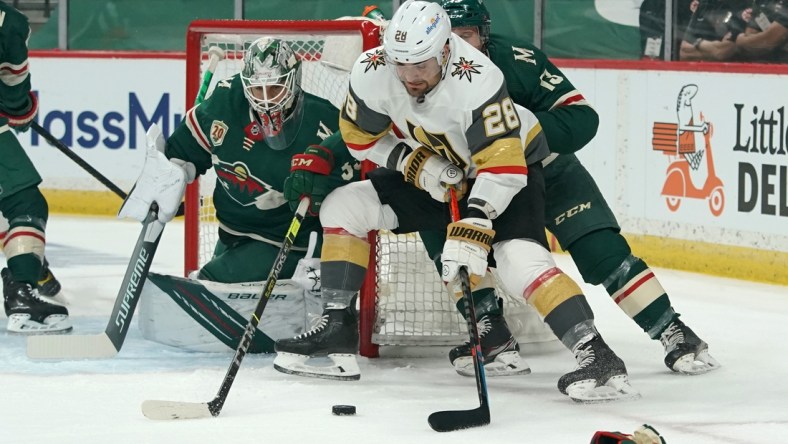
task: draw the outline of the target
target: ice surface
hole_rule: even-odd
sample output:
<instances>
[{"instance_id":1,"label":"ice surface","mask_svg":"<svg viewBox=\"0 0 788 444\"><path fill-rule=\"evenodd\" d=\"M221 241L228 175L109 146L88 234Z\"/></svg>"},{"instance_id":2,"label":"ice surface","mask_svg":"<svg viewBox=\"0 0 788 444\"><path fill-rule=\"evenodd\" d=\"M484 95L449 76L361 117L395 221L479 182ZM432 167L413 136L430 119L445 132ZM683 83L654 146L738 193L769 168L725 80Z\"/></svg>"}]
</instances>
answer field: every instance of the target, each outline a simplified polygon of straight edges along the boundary
<instances>
[{"instance_id":1,"label":"ice surface","mask_svg":"<svg viewBox=\"0 0 788 444\"><path fill-rule=\"evenodd\" d=\"M247 356L219 418L176 422L155 422L142 417L139 404L148 399L207 402L215 395L232 355L187 353L143 340L135 325L118 357L102 361L32 362L25 355L23 337L5 333L6 317L0 314L0 443L227 443L250 442L281 443L455 443L474 442L505 443L588 443L595 430L634 431L642 422L654 425L670 444L788 442L788 347L788 288L660 269L656 272L683 318L710 346L711 353L723 366L718 372L692 377L670 373L662 362L662 345L649 339L609 299L603 289L584 286L604 338L626 362L632 383L644 396L638 401L598 405L574 404L555 389L558 377L575 366L568 351L554 347L536 352L525 350L523 354L533 371L531 375L488 379L493 422L488 427L442 434L430 430L426 417L436 410L473 408L478 405L474 379L457 376L445 357L360 359L362 379L354 383L301 378L276 372L267 356ZM140 227L137 223L104 218L53 216L49 221L47 255L68 296L76 334L98 333L104 329ZM183 225L175 221L167 226L151 269L161 273L180 274ZM356 404L358 415L342 417L331 415L332 404ZM558 255L558 264L574 277L579 276L567 257Z\"/></svg>"}]
</instances>

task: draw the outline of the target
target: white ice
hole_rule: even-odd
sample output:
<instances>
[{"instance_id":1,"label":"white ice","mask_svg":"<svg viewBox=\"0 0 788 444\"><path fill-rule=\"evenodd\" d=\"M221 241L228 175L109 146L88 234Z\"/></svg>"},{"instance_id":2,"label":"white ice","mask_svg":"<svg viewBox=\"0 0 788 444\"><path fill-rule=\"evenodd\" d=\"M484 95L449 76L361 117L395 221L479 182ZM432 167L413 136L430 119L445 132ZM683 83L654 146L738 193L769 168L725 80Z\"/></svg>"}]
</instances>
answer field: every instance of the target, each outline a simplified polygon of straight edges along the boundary
<instances>
[{"instance_id":1,"label":"white ice","mask_svg":"<svg viewBox=\"0 0 788 444\"><path fill-rule=\"evenodd\" d=\"M561 374L574 369L574 360L567 351L557 347L523 353L533 370L532 375L488 379L492 421L488 427L438 434L426 424L429 413L447 409L469 409L478 406L474 379L457 376L445 357L360 359L362 378L359 382L340 382L302 378L279 373L271 368L272 357L247 355L220 417L193 421L155 422L142 417L139 404L147 399L205 402L214 397L232 355L187 353L144 340L135 326L118 356L109 360L68 362L32 362L25 356L23 337L5 333L6 316L0 318L0 443L227 443L250 442L281 443L454 443L477 442L504 443L588 443L596 430L618 430L631 433L644 422L653 425L670 444L788 442L788 347L788 288L660 269L656 271L681 316L710 346L710 351L723 366L719 371L693 377L672 374L663 364L661 344L650 340L610 300L601 288L584 287L604 338L626 362L632 383L643 395L638 401L593 405L574 404L555 389ZM139 230L139 224L103 218L53 216L47 230L47 255L69 298L75 334L98 333L104 329ZM167 226L152 268L159 273L181 274L183 224L175 221ZM359 413L351 417L332 416L331 405L354 404ZM559 265L576 278L578 273L566 256L558 256Z\"/></svg>"}]
</instances>

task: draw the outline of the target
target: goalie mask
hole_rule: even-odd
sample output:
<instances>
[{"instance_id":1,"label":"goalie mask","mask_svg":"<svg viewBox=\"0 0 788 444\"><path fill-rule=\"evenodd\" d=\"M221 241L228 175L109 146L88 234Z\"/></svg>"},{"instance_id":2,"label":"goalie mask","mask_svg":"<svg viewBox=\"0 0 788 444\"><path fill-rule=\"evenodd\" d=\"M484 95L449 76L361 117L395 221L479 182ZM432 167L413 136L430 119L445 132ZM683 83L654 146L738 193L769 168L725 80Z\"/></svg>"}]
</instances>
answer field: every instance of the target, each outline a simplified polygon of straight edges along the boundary
<instances>
[{"instance_id":1,"label":"goalie mask","mask_svg":"<svg viewBox=\"0 0 788 444\"><path fill-rule=\"evenodd\" d=\"M301 88L301 62L287 43L278 39L264 37L253 41L243 57L244 66L240 75L244 89L244 93L263 131L266 144L273 149L280 150L287 148L297 135L301 114L303 92Z\"/></svg>"}]
</instances>

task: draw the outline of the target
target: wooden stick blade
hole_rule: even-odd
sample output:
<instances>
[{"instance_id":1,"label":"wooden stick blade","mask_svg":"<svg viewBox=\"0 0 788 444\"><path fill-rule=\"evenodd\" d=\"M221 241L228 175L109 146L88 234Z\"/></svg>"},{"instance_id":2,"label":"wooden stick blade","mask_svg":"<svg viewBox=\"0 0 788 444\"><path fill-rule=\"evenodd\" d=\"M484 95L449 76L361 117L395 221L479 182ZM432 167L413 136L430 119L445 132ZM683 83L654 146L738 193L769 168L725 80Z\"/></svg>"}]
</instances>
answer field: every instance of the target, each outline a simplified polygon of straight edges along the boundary
<instances>
[{"instance_id":1,"label":"wooden stick blade","mask_svg":"<svg viewBox=\"0 0 788 444\"><path fill-rule=\"evenodd\" d=\"M105 332L95 335L47 335L31 336L27 338L27 356L32 359L71 360L112 358L119 352Z\"/></svg>"},{"instance_id":2,"label":"wooden stick blade","mask_svg":"<svg viewBox=\"0 0 788 444\"><path fill-rule=\"evenodd\" d=\"M211 412L208 403L179 402L175 401L147 400L142 403L141 408L143 415L148 418L154 420L166 420L197 419L206 418L214 416Z\"/></svg>"}]
</instances>

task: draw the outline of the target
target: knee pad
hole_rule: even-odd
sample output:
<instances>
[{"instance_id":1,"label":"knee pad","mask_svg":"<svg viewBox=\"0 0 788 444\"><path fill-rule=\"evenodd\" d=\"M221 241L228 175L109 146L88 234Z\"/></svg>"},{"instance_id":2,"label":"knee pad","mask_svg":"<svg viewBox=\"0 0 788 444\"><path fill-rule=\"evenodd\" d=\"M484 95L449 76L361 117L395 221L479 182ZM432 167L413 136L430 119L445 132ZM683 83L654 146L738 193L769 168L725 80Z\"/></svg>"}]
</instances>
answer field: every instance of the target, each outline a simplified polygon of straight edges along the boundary
<instances>
[{"instance_id":1,"label":"knee pad","mask_svg":"<svg viewBox=\"0 0 788 444\"><path fill-rule=\"evenodd\" d=\"M631 250L627 242L621 234L611 229L601 229L582 237L567 248L585 282L594 285L602 284L631 254Z\"/></svg>"},{"instance_id":2,"label":"knee pad","mask_svg":"<svg viewBox=\"0 0 788 444\"><path fill-rule=\"evenodd\" d=\"M7 259L26 254L34 254L43 262L44 252L46 223L48 218L48 206L45 199L37 187L29 187L3 199L0 203L0 209L8 222L8 230L5 237L3 249Z\"/></svg>"},{"instance_id":3,"label":"knee pad","mask_svg":"<svg viewBox=\"0 0 788 444\"><path fill-rule=\"evenodd\" d=\"M394 229L398 225L396 216L391 208L381 203L371 182L367 180L346 185L333 190L325 199L321 207L320 214L321 225L326 228L340 228L357 237L364 238L369 231L379 229Z\"/></svg>"},{"instance_id":4,"label":"knee pad","mask_svg":"<svg viewBox=\"0 0 788 444\"><path fill-rule=\"evenodd\" d=\"M493 246L494 253L501 285L511 294L520 295L525 295L526 289L540 276L549 270L556 267L555 263L550 252L538 243L530 240L515 239L501 242Z\"/></svg>"}]
</instances>

